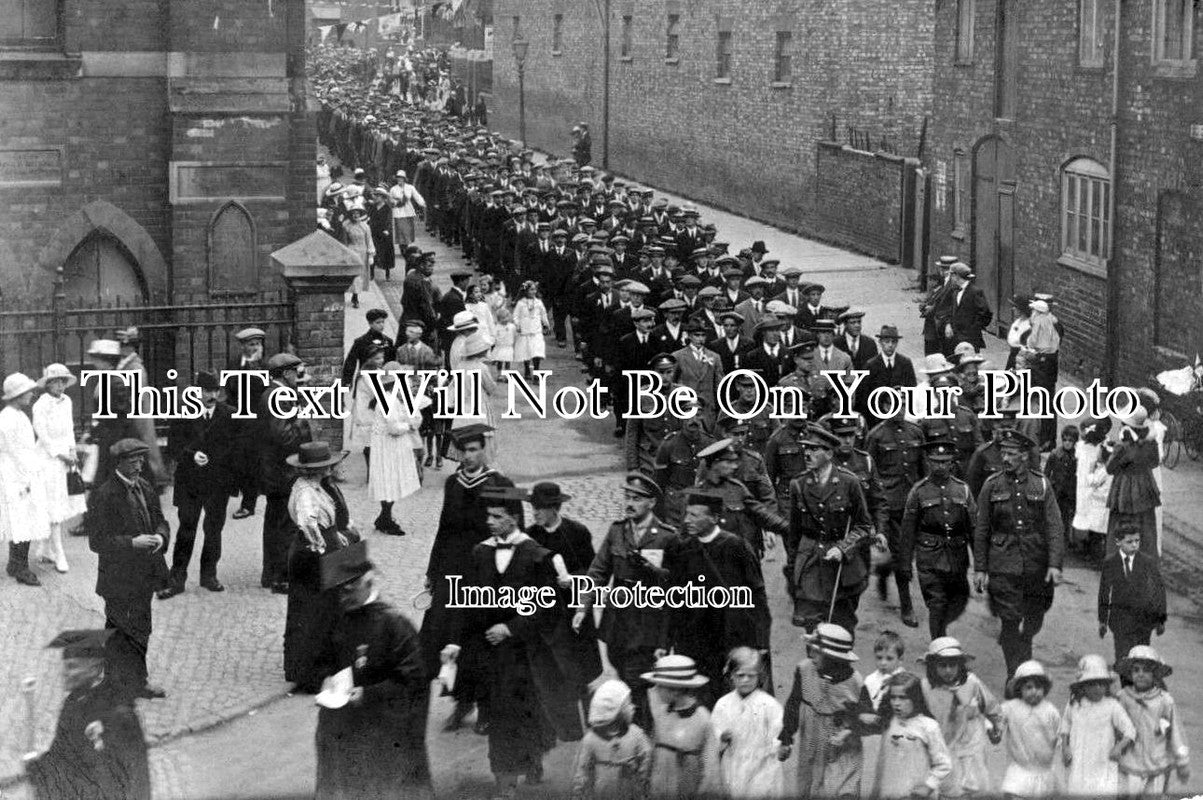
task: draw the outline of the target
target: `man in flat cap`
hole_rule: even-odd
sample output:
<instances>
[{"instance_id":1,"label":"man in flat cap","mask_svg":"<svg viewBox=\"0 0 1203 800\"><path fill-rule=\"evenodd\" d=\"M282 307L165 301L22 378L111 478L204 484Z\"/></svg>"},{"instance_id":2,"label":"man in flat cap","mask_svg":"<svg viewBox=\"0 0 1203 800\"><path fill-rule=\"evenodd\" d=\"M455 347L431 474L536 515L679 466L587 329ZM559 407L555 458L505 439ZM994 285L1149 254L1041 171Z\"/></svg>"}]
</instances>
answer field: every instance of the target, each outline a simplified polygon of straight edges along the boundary
<instances>
[{"instance_id":1,"label":"man in flat cap","mask_svg":"<svg viewBox=\"0 0 1203 800\"><path fill-rule=\"evenodd\" d=\"M973 538L973 556L976 591L987 591L991 611L1002 623L999 638L1009 677L1020 664L1032 658L1033 639L1042 628L1045 615L1052 605L1056 585L1060 583L1064 548L1063 524L1053 488L1043 474L1030 468L1028 458L1036 443L1016 430L1007 429L997 438L1002 454L1002 470L987 478L977 498L977 515Z\"/></svg>"},{"instance_id":2,"label":"man in flat cap","mask_svg":"<svg viewBox=\"0 0 1203 800\"><path fill-rule=\"evenodd\" d=\"M163 690L149 684L146 659L152 628L152 600L155 592L163 587L168 576L165 554L170 535L169 527L163 516L158 494L142 475L148 449L142 440L126 437L110 447L115 466L113 475L90 495L87 516L90 549L98 554L96 592L105 602L106 628L115 630L108 643L109 664L116 685L129 695L151 699L165 697Z\"/></svg>"},{"instance_id":3,"label":"man in flat cap","mask_svg":"<svg viewBox=\"0 0 1203 800\"><path fill-rule=\"evenodd\" d=\"M336 594L341 614L330 638L322 646L317 662L320 674L330 677L349 669L353 685L349 700L321 703L326 694L320 694L316 739L317 759L316 798L404 796L427 800L434 797L425 739L430 683L425 673L417 630L393 604L381 599L372 563L368 560L365 541L326 554L320 561L321 591Z\"/></svg>"},{"instance_id":4,"label":"man in flat cap","mask_svg":"<svg viewBox=\"0 0 1203 800\"><path fill-rule=\"evenodd\" d=\"M641 581L646 586L666 586L670 577L669 565L665 559L667 551L674 549L679 541L678 531L661 520L652 512L662 496L660 488L654 480L639 472L626 475L623 486L624 503L622 519L612 522L588 571L594 590L610 585L630 587ZM603 609L598 635L607 645L608 658L622 680L630 686L635 707L635 723L642 727L651 724L646 685L639 675L651 669L657 659L667 651L670 609L632 604L623 608L608 604ZM585 596L584 607L575 612L572 626L580 630L587 616L591 615L595 594Z\"/></svg>"},{"instance_id":5,"label":"man in flat cap","mask_svg":"<svg viewBox=\"0 0 1203 800\"><path fill-rule=\"evenodd\" d=\"M201 390L202 415L195 419L173 420L168 441L168 452L175 463L173 499L179 513L179 526L174 547L169 584L158 592L159 599L168 599L184 591L200 518L204 513L204 540L200 563L200 586L212 592L225 591L217 576L217 566L222 550L222 537L230 491L234 479L232 457L236 436L231 408L219 401L221 389L217 376L211 372L200 371L193 384Z\"/></svg>"},{"instance_id":6,"label":"man in flat cap","mask_svg":"<svg viewBox=\"0 0 1203 800\"><path fill-rule=\"evenodd\" d=\"M930 288L924 301L920 308L920 315L924 321L923 327L924 355L943 352L942 343L943 331L937 323L936 311L941 305L946 293L952 285L950 267L959 261L956 256L944 255L937 260L937 273L928 275Z\"/></svg>"},{"instance_id":7,"label":"man in flat cap","mask_svg":"<svg viewBox=\"0 0 1203 800\"><path fill-rule=\"evenodd\" d=\"M695 391L705 410L707 424L712 426L718 407L718 386L724 375L722 361L718 354L706 347L707 327L701 320L694 318L684 325L688 345L672 353L677 360L678 372L677 383Z\"/></svg>"},{"instance_id":8,"label":"man in flat cap","mask_svg":"<svg viewBox=\"0 0 1203 800\"><path fill-rule=\"evenodd\" d=\"M936 323L943 336L942 343L944 356L951 356L956 345L961 342L969 342L979 351L986 349L982 333L993 320L993 312L982 289L972 282L973 274L969 267L958 261L950 267L950 284L940 300L940 304L934 312Z\"/></svg>"},{"instance_id":9,"label":"man in flat cap","mask_svg":"<svg viewBox=\"0 0 1203 800\"><path fill-rule=\"evenodd\" d=\"M147 744L132 698L115 684L111 671L106 668L107 642L113 633L111 629L62 631L47 647L62 649L64 687L67 692L56 726L54 739L44 754L27 753L22 760L35 797L44 800L59 798L121 798L125 800L150 800L151 790Z\"/></svg>"},{"instance_id":10,"label":"man in flat cap","mask_svg":"<svg viewBox=\"0 0 1203 800\"><path fill-rule=\"evenodd\" d=\"M878 354L878 348L875 341L871 337L862 335L862 329L865 312L859 309L850 309L841 313L837 318L836 322L844 327L842 333L835 338L834 343L837 348L851 356L853 370L863 370L868 362Z\"/></svg>"},{"instance_id":11,"label":"man in flat cap","mask_svg":"<svg viewBox=\"0 0 1203 800\"><path fill-rule=\"evenodd\" d=\"M408 265L409 269L403 281L402 308L402 316L404 320L416 320L422 322L424 329L424 340L433 347L437 344L436 332L438 328L439 313L436 309L436 300L439 296L432 282L432 277L435 265L433 259L427 259L419 254L414 263Z\"/></svg>"},{"instance_id":12,"label":"man in flat cap","mask_svg":"<svg viewBox=\"0 0 1203 800\"><path fill-rule=\"evenodd\" d=\"M262 559L261 586L281 595L288 592L287 560L293 528L288 509L288 502L295 475L286 458L299 452L301 445L312 441L312 432L309 420L295 417L284 419L273 414L271 407L273 398L296 388L299 381L299 368L304 364L300 358L287 352L271 356L267 365L272 383L261 398L257 414L260 442L260 479L266 502L262 534ZM282 399L278 405L286 406Z\"/></svg>"},{"instance_id":13,"label":"man in flat cap","mask_svg":"<svg viewBox=\"0 0 1203 800\"><path fill-rule=\"evenodd\" d=\"M833 463L833 454L840 440L820 425L807 424L800 441L807 471L792 481L790 488L790 533L786 540L787 564L793 575L794 609L793 624L811 631L818 623L830 621L848 630L856 630L858 601L868 582L867 564L863 551L871 534L871 521L867 504L858 477Z\"/></svg>"},{"instance_id":14,"label":"man in flat cap","mask_svg":"<svg viewBox=\"0 0 1203 800\"><path fill-rule=\"evenodd\" d=\"M231 449L229 467L234 485L240 496L239 506L232 515L234 519L242 519L253 515L259 495L258 478L258 422L255 418L231 421L234 438ZM235 332L235 338L239 344L240 352L226 363L226 371L266 371L266 358L264 348L266 333L258 327L248 327ZM249 413L256 413L259 400L267 386L267 382L252 378L247 391L246 406ZM237 411L242 400L238 378L232 378L224 384L226 405L233 411Z\"/></svg>"}]
</instances>

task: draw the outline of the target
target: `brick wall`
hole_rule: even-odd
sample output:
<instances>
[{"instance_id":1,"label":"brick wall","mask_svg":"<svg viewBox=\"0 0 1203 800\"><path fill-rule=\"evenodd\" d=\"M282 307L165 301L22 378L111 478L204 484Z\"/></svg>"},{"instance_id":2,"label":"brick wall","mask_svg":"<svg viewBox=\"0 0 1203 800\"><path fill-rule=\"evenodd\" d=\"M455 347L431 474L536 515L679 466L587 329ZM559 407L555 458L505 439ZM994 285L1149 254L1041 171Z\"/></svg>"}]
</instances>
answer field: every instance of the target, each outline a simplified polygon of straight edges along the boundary
<instances>
[{"instance_id":1,"label":"brick wall","mask_svg":"<svg viewBox=\"0 0 1203 800\"><path fill-rule=\"evenodd\" d=\"M832 241L843 246L872 255L888 262L900 261L901 235L901 196L904 162L900 158L854 150L850 146L821 141L817 147L816 190L822 200L815 212L816 223Z\"/></svg>"},{"instance_id":2,"label":"brick wall","mask_svg":"<svg viewBox=\"0 0 1203 800\"><path fill-rule=\"evenodd\" d=\"M614 0L611 4L611 102L610 165L614 171L778 225L827 238L816 218L816 144L830 135L833 113L839 133L852 125L887 139L904 154L914 154L925 115L931 111L930 77L935 0L785 0L780 3L652 0L637 3ZM594 164L602 163L603 91L602 27L594 4L544 0L499 0L495 3L494 96L489 116L492 126L515 136L519 130L517 69L511 54L515 16L520 17L521 34L531 43L525 71L527 139L539 146L565 155L571 148L570 128L581 120L591 125ZM792 79L787 85L771 86L776 31L791 31ZM732 31L732 69L729 83L716 83L716 44L720 28ZM678 63L665 64L666 19L670 9L679 14L680 56ZM555 14L563 15L561 54L551 53ZM622 58L623 18L631 16L630 57Z\"/></svg>"},{"instance_id":3,"label":"brick wall","mask_svg":"<svg viewBox=\"0 0 1203 800\"><path fill-rule=\"evenodd\" d=\"M927 165L948 175L942 210L932 210L932 253L952 252L973 263L974 208L973 171L975 149L985 136L1000 135L1014 154L1015 205L1014 228L1014 284L1017 291L1050 291L1060 299L1056 312L1067 328L1061 364L1081 377L1107 376L1111 354L1116 358L1116 381L1144 382L1150 369L1156 297L1158 198L1164 190L1180 189L1197 197L1203 144L1189 139L1189 125L1199 122L1201 79L1167 77L1150 62L1152 0L1124 2L1121 26L1117 207L1115 257L1106 276L1080 269L1062 257L1062 167L1080 156L1109 167L1114 3L1100 1L1100 20L1105 44L1103 67L1081 66L1078 58L1079 0L1056 0L1046 3L1016 4L1018 31L1017 112L1014 120L994 120L997 0L975 0L975 56L971 64L954 64L957 2L942 3L936 15L935 95ZM957 149L964 152L968 168L965 199L969 224L962 238L953 232L953 161ZM1203 24L1196 9L1196 55L1203 46ZM1195 239L1194 252L1199 252L1197 228L1180 235ZM1115 319L1108 320L1109 298L1114 303Z\"/></svg>"}]
</instances>

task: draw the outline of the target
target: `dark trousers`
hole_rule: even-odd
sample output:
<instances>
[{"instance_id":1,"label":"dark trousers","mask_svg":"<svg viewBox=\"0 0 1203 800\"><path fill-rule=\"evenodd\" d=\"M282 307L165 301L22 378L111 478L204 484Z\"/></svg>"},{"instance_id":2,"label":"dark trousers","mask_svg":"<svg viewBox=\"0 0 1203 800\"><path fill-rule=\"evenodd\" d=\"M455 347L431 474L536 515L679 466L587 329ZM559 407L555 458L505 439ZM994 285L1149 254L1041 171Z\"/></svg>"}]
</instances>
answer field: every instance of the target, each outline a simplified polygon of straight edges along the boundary
<instances>
[{"instance_id":1,"label":"dark trousers","mask_svg":"<svg viewBox=\"0 0 1203 800\"><path fill-rule=\"evenodd\" d=\"M892 561L876 569L879 585L879 590L884 598L888 590L887 580L890 575L894 576L899 595L900 608L903 613L913 609L909 583L913 568L912 564L900 564L898 558L900 547L901 530L900 526L904 509L890 510L885 533L892 556Z\"/></svg>"},{"instance_id":2,"label":"dark trousers","mask_svg":"<svg viewBox=\"0 0 1203 800\"><path fill-rule=\"evenodd\" d=\"M812 633L818 624L829 621L853 633L858 623L857 610L860 598L860 592L853 594L838 594L833 607L829 601L822 601L799 597L795 597L792 624L803 629L808 633ZM832 617L828 620L829 609Z\"/></svg>"},{"instance_id":3,"label":"dark trousers","mask_svg":"<svg viewBox=\"0 0 1203 800\"><path fill-rule=\"evenodd\" d=\"M146 686L148 677L147 655L152 626L152 590L126 596L105 598L105 628L115 630L106 644L106 659L115 685L130 693L136 693Z\"/></svg>"},{"instance_id":4,"label":"dark trousers","mask_svg":"<svg viewBox=\"0 0 1203 800\"><path fill-rule=\"evenodd\" d=\"M557 342L566 342L566 323L568 316L567 301L555 302L551 310L554 326L554 333Z\"/></svg>"},{"instance_id":5,"label":"dark trousers","mask_svg":"<svg viewBox=\"0 0 1203 800\"><path fill-rule=\"evenodd\" d=\"M633 723L648 731L652 722L648 701L648 683L639 676L652 670L655 663L654 648L647 647L631 649L612 647L607 642L607 657L618 674L619 678L631 688L633 706L635 710Z\"/></svg>"},{"instance_id":6,"label":"dark trousers","mask_svg":"<svg viewBox=\"0 0 1203 800\"><path fill-rule=\"evenodd\" d=\"M967 606L970 592L966 570L950 572L922 569L918 570L918 581L921 593L928 610L930 637L935 639L946 635L948 625L960 618Z\"/></svg>"},{"instance_id":7,"label":"dark trousers","mask_svg":"<svg viewBox=\"0 0 1203 800\"><path fill-rule=\"evenodd\" d=\"M1002 624L998 640L1003 652L1009 678L1020 664L1032 658L1032 646L1034 638L1042 628L1045 615L1052 605L1054 595L1053 587L1044 580L1045 574L1041 572L1028 575L989 575L988 594L992 613L999 617Z\"/></svg>"},{"instance_id":8,"label":"dark trousers","mask_svg":"<svg viewBox=\"0 0 1203 800\"><path fill-rule=\"evenodd\" d=\"M264 586L288 581L288 550L292 535L292 525L288 510L289 491L267 493L263 529L263 560L261 582Z\"/></svg>"},{"instance_id":9,"label":"dark trousers","mask_svg":"<svg viewBox=\"0 0 1203 800\"><path fill-rule=\"evenodd\" d=\"M185 583L195 543L198 524L203 511L204 517L203 530L204 538L200 561L200 580L216 578L216 570L222 549L222 536L229 497L223 489L203 496L182 493L177 500L179 526L173 551L171 579L174 584L182 588Z\"/></svg>"},{"instance_id":10,"label":"dark trousers","mask_svg":"<svg viewBox=\"0 0 1203 800\"><path fill-rule=\"evenodd\" d=\"M1132 647L1139 645L1150 645L1152 631L1148 628L1134 630L1112 630L1115 648L1115 659L1116 663L1127 656Z\"/></svg>"}]
</instances>

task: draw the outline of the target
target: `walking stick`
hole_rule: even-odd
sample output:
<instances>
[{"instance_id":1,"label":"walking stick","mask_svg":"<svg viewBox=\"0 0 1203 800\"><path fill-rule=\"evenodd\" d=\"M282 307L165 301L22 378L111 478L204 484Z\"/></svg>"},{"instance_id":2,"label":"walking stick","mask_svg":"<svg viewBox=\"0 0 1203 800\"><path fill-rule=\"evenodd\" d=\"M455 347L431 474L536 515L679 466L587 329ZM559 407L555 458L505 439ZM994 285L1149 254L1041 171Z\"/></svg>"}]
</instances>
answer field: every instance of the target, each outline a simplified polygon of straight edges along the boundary
<instances>
[{"instance_id":1,"label":"walking stick","mask_svg":"<svg viewBox=\"0 0 1203 800\"><path fill-rule=\"evenodd\" d=\"M844 559L842 556L837 565L837 571L833 586L832 594L829 606L829 610L826 621L830 624L833 617L836 600L840 586ZM846 522L844 538L846 538L850 530L851 520L850 515Z\"/></svg>"},{"instance_id":2,"label":"walking stick","mask_svg":"<svg viewBox=\"0 0 1203 800\"><path fill-rule=\"evenodd\" d=\"M36 740L35 697L35 693L37 682L35 677L27 677L22 681L21 688L26 700L27 716L27 746L25 752L30 755L35 752Z\"/></svg>"}]
</instances>

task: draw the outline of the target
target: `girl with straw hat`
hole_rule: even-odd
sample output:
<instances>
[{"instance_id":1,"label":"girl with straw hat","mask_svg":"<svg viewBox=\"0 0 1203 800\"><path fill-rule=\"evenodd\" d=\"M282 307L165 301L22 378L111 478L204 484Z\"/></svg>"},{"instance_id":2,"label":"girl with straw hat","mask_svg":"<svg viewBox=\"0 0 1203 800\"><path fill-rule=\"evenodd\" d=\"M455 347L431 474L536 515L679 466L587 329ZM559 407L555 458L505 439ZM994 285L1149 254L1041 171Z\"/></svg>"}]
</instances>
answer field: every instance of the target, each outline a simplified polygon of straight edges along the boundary
<instances>
[{"instance_id":1,"label":"girl with straw hat","mask_svg":"<svg viewBox=\"0 0 1203 800\"><path fill-rule=\"evenodd\" d=\"M1124 707L1110 694L1115 675L1108 669L1104 656L1091 654L1081 657L1077 679L1071 686L1071 699L1062 718L1060 731L1064 764L1067 768L1065 794L1101 798L1116 797L1119 786L1118 760L1123 752L1134 743L1136 731Z\"/></svg>"},{"instance_id":2,"label":"girl with straw hat","mask_svg":"<svg viewBox=\"0 0 1203 800\"><path fill-rule=\"evenodd\" d=\"M34 429L26 412L32 404L37 383L22 373L14 373L4 379L0 401L5 404L0 413L0 542L9 542L8 575L24 585L37 586L41 583L29 567L28 558L31 542L45 540L50 536L48 510L43 477L44 456L36 445Z\"/></svg>"},{"instance_id":3,"label":"girl with straw hat","mask_svg":"<svg viewBox=\"0 0 1203 800\"><path fill-rule=\"evenodd\" d=\"M43 480L46 496L50 536L35 546L35 557L42 561L53 563L60 573L66 573L69 568L62 542L63 528L67 521L86 510L85 495L70 495L67 488L68 473L78 469L72 400L64 391L76 382L76 378L65 365L56 363L46 366L38 384L44 391L32 406L32 423L39 449L43 455Z\"/></svg>"},{"instance_id":4,"label":"girl with straw hat","mask_svg":"<svg viewBox=\"0 0 1203 800\"><path fill-rule=\"evenodd\" d=\"M1001 792L1008 797L1038 798L1051 796L1056 792L1057 783L1054 765L1061 715L1047 699L1052 684L1043 665L1034 659L1019 664L1007 687L1008 699L1001 706L1003 739L1008 758L1008 764L1001 786Z\"/></svg>"},{"instance_id":5,"label":"girl with straw hat","mask_svg":"<svg viewBox=\"0 0 1203 800\"><path fill-rule=\"evenodd\" d=\"M1117 665L1117 670L1127 684L1120 692L1118 699L1132 721L1136 731L1135 744L1121 755L1119 765L1121 776L1121 791L1130 797L1167 795L1171 772L1184 784L1190 779L1189 750L1183 731L1184 725L1173 698L1166 689L1165 680L1173 671L1155 649L1147 645L1135 645Z\"/></svg>"},{"instance_id":6,"label":"girl with straw hat","mask_svg":"<svg viewBox=\"0 0 1203 800\"><path fill-rule=\"evenodd\" d=\"M708 684L708 678L700 674L693 659L683 655L666 655L657 660L652 671L640 676L654 687L647 693L654 733L650 796L656 798L686 798L705 795L717 785L713 767L718 763L718 743L712 727L710 713L697 699L696 690Z\"/></svg>"}]
</instances>

